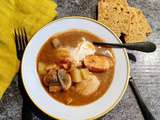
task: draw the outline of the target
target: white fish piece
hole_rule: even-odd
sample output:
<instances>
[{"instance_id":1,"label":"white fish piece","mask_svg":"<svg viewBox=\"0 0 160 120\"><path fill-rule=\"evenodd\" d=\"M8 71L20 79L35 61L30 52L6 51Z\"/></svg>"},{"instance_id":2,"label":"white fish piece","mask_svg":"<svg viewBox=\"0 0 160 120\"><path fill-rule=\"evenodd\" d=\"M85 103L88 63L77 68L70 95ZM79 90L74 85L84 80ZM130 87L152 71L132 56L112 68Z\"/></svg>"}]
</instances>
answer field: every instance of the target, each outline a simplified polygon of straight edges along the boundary
<instances>
[{"instance_id":1,"label":"white fish piece","mask_svg":"<svg viewBox=\"0 0 160 120\"><path fill-rule=\"evenodd\" d=\"M76 90L78 94L85 96L87 96L93 93L99 88L100 84L100 82L95 75L91 75L87 80L82 80L81 82L76 85Z\"/></svg>"}]
</instances>

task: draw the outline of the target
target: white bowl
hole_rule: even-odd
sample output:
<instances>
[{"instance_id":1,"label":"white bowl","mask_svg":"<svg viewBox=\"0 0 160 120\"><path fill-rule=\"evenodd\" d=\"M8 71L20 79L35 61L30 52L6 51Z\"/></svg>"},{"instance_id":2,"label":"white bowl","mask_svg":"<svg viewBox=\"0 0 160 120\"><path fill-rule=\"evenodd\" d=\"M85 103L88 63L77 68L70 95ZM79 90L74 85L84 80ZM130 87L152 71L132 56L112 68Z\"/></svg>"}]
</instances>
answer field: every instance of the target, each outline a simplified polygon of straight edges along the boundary
<instances>
[{"instance_id":1,"label":"white bowl","mask_svg":"<svg viewBox=\"0 0 160 120\"><path fill-rule=\"evenodd\" d=\"M115 55L116 62L115 67L115 72L113 80L109 88L103 96L94 102L91 103L86 105L78 106L73 106L65 105L57 101L48 94L43 87L39 79L36 68L36 64L37 56L40 50L40 49L48 39L49 38L53 35L57 33L67 31L71 29L75 29L86 30L92 33L101 38L106 40L106 42L117 43L121 43L121 42L117 36L107 27L100 23L92 19L83 17L66 17L54 21L50 23L38 31L33 37L29 43L24 53L23 59L22 62L22 73L23 83L28 94L30 98L36 106L48 115L54 118L60 119L71 120L75 120L94 119L99 117L107 113L116 106L124 94L125 91L127 87L130 73L130 70L128 57L125 49L113 49L113 51Z\"/></svg>"}]
</instances>

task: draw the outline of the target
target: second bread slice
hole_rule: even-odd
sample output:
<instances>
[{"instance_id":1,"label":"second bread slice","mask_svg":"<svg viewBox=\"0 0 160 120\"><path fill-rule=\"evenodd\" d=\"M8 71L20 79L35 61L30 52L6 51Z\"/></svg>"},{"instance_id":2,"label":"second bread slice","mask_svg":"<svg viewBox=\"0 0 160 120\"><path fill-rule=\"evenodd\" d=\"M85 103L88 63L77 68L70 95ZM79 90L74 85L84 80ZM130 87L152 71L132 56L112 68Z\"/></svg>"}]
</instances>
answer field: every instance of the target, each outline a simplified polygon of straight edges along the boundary
<instances>
[{"instance_id":1,"label":"second bread slice","mask_svg":"<svg viewBox=\"0 0 160 120\"><path fill-rule=\"evenodd\" d=\"M152 32L152 30L150 26L147 21L147 20L143 14L144 13L140 10L132 7L130 7L131 15L131 22L129 30L129 32L125 37L125 41L128 43L137 42L141 42L145 40L148 35Z\"/></svg>"}]
</instances>

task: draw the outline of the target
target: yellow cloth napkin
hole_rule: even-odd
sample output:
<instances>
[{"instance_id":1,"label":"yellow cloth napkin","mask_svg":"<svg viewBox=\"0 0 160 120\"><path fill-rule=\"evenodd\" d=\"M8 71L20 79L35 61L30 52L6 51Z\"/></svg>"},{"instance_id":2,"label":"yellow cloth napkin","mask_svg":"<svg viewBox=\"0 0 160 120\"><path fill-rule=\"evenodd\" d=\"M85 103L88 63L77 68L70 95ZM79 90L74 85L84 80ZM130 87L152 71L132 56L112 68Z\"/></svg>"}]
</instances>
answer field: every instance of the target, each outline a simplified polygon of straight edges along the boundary
<instances>
[{"instance_id":1,"label":"yellow cloth napkin","mask_svg":"<svg viewBox=\"0 0 160 120\"><path fill-rule=\"evenodd\" d=\"M16 52L13 34L15 28L21 27L25 27L27 33L29 38L31 38L35 32L41 28L43 26L54 19L57 14L56 10L55 10L57 6L55 2L52 0L0 0L0 98L1 98L5 91L7 89L15 75L18 69L18 61L16 56Z\"/></svg>"}]
</instances>

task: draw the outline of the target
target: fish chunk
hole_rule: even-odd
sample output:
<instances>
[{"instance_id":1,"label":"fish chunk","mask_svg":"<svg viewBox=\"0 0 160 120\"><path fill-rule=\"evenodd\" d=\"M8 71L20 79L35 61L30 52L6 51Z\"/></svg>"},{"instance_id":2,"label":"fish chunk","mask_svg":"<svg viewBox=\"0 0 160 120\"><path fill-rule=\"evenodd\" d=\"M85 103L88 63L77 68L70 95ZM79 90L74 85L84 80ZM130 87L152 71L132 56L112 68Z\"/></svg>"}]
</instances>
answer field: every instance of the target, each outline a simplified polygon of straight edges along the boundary
<instances>
[{"instance_id":1,"label":"fish chunk","mask_svg":"<svg viewBox=\"0 0 160 120\"><path fill-rule=\"evenodd\" d=\"M97 78L96 76L92 75L90 76L89 77L87 80L84 80L76 85L76 90L78 94L85 96L87 96L94 93L99 87L100 86L100 82Z\"/></svg>"},{"instance_id":2,"label":"fish chunk","mask_svg":"<svg viewBox=\"0 0 160 120\"><path fill-rule=\"evenodd\" d=\"M60 85L59 81L57 77L57 73L56 70L52 69L44 76L43 81L43 82L45 86L54 85Z\"/></svg>"}]
</instances>

